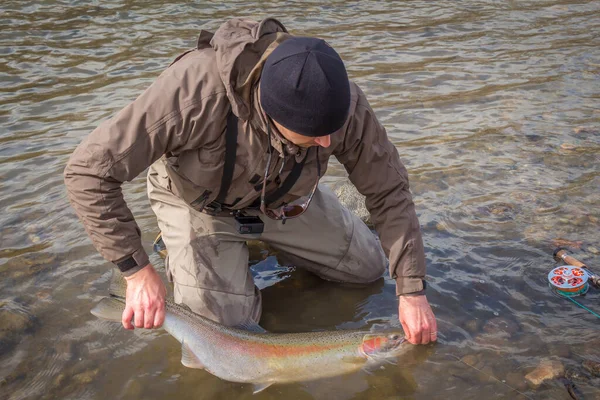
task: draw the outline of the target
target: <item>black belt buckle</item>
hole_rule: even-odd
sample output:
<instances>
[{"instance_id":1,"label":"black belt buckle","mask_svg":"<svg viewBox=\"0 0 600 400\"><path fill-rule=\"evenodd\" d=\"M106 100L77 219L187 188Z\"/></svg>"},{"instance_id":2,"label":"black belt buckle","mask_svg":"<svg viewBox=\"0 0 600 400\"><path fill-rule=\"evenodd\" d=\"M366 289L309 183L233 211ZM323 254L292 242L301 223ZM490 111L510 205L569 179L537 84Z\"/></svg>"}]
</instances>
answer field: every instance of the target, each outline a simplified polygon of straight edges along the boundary
<instances>
[{"instance_id":1,"label":"black belt buckle","mask_svg":"<svg viewBox=\"0 0 600 400\"><path fill-rule=\"evenodd\" d=\"M221 213L223 209L221 204L215 201L212 202L204 206L203 211L212 216L216 216Z\"/></svg>"},{"instance_id":2,"label":"black belt buckle","mask_svg":"<svg viewBox=\"0 0 600 400\"><path fill-rule=\"evenodd\" d=\"M264 229L264 224L260 217L256 216L248 216L241 213L235 213L234 217L239 234L259 234L263 233Z\"/></svg>"}]
</instances>

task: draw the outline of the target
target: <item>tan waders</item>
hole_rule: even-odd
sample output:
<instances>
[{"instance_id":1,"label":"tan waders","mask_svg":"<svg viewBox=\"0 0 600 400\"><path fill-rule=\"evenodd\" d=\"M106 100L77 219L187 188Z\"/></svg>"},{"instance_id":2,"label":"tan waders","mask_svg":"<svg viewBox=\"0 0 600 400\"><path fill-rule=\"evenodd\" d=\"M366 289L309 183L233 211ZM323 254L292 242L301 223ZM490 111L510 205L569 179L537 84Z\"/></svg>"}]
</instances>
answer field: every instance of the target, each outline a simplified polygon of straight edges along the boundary
<instances>
[{"instance_id":1,"label":"tan waders","mask_svg":"<svg viewBox=\"0 0 600 400\"><path fill-rule=\"evenodd\" d=\"M365 283L373 281L383 275L387 261L378 239L362 221L341 205L334 193L324 185L320 185L307 211L300 217L288 220L285 224L262 215L258 210L246 211L247 215L259 215L264 223L263 234L239 234L233 216L215 217L195 210L167 189L168 179L163 161L159 160L150 167L148 175L148 195L168 252L166 260L167 277L173 282L175 301L187 305L195 312L230 326L237 325L252 320L258 323L261 313L261 298L259 290L255 286L248 266L249 258L246 240L261 240L282 253L286 263L307 269L325 279L338 282Z\"/></svg>"}]
</instances>

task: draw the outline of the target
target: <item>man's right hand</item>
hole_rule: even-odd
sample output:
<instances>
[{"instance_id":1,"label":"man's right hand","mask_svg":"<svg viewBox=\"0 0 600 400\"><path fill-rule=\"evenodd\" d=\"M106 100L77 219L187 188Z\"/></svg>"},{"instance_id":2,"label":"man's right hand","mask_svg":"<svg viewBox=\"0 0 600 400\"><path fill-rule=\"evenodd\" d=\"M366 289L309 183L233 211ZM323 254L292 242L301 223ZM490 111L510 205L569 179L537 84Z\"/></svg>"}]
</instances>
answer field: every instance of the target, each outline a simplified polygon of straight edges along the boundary
<instances>
[{"instance_id":1,"label":"man's right hand","mask_svg":"<svg viewBox=\"0 0 600 400\"><path fill-rule=\"evenodd\" d=\"M134 327L147 329L158 328L163 324L165 317L165 305L166 289L163 282L151 264L149 264L130 276L124 278L127 280L126 301L126 306L122 316L122 323L125 329L133 330Z\"/></svg>"}]
</instances>

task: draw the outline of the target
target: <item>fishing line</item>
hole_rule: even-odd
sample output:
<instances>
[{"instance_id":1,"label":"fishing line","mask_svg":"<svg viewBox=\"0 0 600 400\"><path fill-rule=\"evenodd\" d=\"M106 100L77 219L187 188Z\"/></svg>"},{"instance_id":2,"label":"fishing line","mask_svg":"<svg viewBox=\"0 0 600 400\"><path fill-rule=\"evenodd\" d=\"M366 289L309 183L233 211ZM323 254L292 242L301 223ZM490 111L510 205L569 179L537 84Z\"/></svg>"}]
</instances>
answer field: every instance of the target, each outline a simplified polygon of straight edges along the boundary
<instances>
[{"instance_id":1,"label":"fishing line","mask_svg":"<svg viewBox=\"0 0 600 400\"><path fill-rule=\"evenodd\" d=\"M492 375L488 374L477 368L465 362L460 358L452 354L446 354L454 358L465 365L476 370L482 374L488 377L493 379L498 382L514 391L520 394L528 399L533 400L533 398L520 391L495 377Z\"/></svg>"},{"instance_id":2,"label":"fishing line","mask_svg":"<svg viewBox=\"0 0 600 400\"><path fill-rule=\"evenodd\" d=\"M572 297L561 294L564 298L565 297L575 304L587 311L599 318L600 318L600 315L591 310L575 300Z\"/></svg>"}]
</instances>

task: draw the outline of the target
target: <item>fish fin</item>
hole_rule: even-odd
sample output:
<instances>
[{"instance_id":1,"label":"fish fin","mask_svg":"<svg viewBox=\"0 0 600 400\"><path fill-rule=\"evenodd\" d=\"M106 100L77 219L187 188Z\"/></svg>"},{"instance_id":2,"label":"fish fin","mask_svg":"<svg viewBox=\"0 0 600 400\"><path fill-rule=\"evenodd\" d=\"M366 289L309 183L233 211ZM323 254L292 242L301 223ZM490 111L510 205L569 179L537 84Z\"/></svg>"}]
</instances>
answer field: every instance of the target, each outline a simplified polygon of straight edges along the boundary
<instances>
[{"instance_id":1,"label":"fish fin","mask_svg":"<svg viewBox=\"0 0 600 400\"><path fill-rule=\"evenodd\" d=\"M267 331L255 322L253 321L248 321L243 323L236 326L234 327L238 329L239 329L256 333L267 333Z\"/></svg>"},{"instance_id":2,"label":"fish fin","mask_svg":"<svg viewBox=\"0 0 600 400\"><path fill-rule=\"evenodd\" d=\"M358 356L346 356L341 359L343 361L342 362L350 364L366 364L364 363L368 360L364 357Z\"/></svg>"},{"instance_id":3,"label":"fish fin","mask_svg":"<svg viewBox=\"0 0 600 400\"><path fill-rule=\"evenodd\" d=\"M373 372L372 369L367 368L363 368L362 371L369 375L371 375L371 376L375 374Z\"/></svg>"},{"instance_id":4,"label":"fish fin","mask_svg":"<svg viewBox=\"0 0 600 400\"><path fill-rule=\"evenodd\" d=\"M181 362L185 367L199 369L204 369L204 366L193 352L189 346L182 342L182 355Z\"/></svg>"},{"instance_id":5,"label":"fish fin","mask_svg":"<svg viewBox=\"0 0 600 400\"><path fill-rule=\"evenodd\" d=\"M386 358L381 361L383 361L388 364L393 365L398 365L398 361L394 359Z\"/></svg>"},{"instance_id":6,"label":"fish fin","mask_svg":"<svg viewBox=\"0 0 600 400\"><path fill-rule=\"evenodd\" d=\"M121 321L123 312L125 308L125 303L113 297L104 297L90 312L95 316L99 318L111 321L119 322Z\"/></svg>"},{"instance_id":7,"label":"fish fin","mask_svg":"<svg viewBox=\"0 0 600 400\"><path fill-rule=\"evenodd\" d=\"M112 268L112 273L109 288L109 294L113 296L125 298L126 288L127 288L127 284L123 276L116 268Z\"/></svg>"},{"instance_id":8,"label":"fish fin","mask_svg":"<svg viewBox=\"0 0 600 400\"><path fill-rule=\"evenodd\" d=\"M386 368L381 364L386 360L384 359L376 359L370 358L368 357L367 361L362 368L363 369L361 370L370 375L373 375L376 370L382 369Z\"/></svg>"},{"instance_id":9,"label":"fish fin","mask_svg":"<svg viewBox=\"0 0 600 400\"><path fill-rule=\"evenodd\" d=\"M264 390L273 384L271 383L273 382L268 382L266 383L255 383L254 385L253 394L256 394Z\"/></svg>"},{"instance_id":10,"label":"fish fin","mask_svg":"<svg viewBox=\"0 0 600 400\"><path fill-rule=\"evenodd\" d=\"M193 312L191 308L187 305L183 303L178 304L176 305L190 312Z\"/></svg>"}]
</instances>

